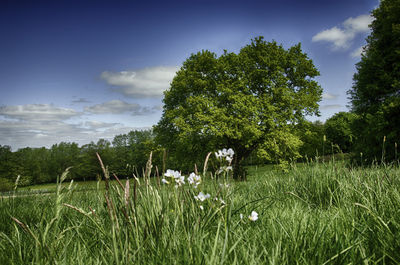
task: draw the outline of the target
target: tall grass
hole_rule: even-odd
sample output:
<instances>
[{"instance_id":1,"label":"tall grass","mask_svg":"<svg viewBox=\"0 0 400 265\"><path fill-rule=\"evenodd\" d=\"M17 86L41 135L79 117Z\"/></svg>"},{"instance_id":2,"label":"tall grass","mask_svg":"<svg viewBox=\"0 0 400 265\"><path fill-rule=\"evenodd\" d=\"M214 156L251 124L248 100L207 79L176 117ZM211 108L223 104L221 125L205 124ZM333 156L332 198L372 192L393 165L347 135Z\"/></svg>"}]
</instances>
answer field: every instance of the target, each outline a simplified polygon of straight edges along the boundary
<instances>
[{"instance_id":1,"label":"tall grass","mask_svg":"<svg viewBox=\"0 0 400 265\"><path fill-rule=\"evenodd\" d=\"M157 181L133 178L124 182L109 182L108 189L100 188L84 193L75 191L74 186L61 185L61 177L56 193L46 196L6 198L0 199L0 264L351 264L400 264L400 171L398 166L387 165L368 168L350 168L336 161L336 163L313 163L303 166L293 167L288 173L253 168L247 182L235 182L224 179L203 181L196 189L187 184L176 188L172 185L158 185ZM201 202L194 198L201 190L212 197ZM257 211L259 219L253 222L248 219L251 211Z\"/></svg>"}]
</instances>

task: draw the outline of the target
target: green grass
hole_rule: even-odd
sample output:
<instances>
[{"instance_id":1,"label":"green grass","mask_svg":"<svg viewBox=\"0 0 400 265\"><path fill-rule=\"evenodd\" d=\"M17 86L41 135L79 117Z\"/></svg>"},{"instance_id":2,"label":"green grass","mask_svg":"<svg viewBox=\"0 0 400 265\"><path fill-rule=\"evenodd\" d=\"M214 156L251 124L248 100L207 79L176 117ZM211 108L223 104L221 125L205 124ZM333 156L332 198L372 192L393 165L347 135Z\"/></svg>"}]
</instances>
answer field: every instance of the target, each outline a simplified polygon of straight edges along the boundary
<instances>
[{"instance_id":1,"label":"green grass","mask_svg":"<svg viewBox=\"0 0 400 265\"><path fill-rule=\"evenodd\" d=\"M278 172L271 167L251 167L247 182L206 180L196 189L187 184L177 188L172 185L157 186L153 180L148 186L142 179L135 189L132 178L127 192L125 181L121 186L113 181L109 190L104 189L103 184L91 184L88 192L80 192L78 187L58 186L55 192L49 195L0 199L0 264L314 264L400 264L400 170L398 166L387 166L364 168L349 168L341 163L321 163L294 167L287 173ZM210 198L201 203L193 198L200 191L211 194ZM259 214L259 219L253 222L247 219L252 210ZM214 200L216 196L226 203Z\"/></svg>"}]
</instances>

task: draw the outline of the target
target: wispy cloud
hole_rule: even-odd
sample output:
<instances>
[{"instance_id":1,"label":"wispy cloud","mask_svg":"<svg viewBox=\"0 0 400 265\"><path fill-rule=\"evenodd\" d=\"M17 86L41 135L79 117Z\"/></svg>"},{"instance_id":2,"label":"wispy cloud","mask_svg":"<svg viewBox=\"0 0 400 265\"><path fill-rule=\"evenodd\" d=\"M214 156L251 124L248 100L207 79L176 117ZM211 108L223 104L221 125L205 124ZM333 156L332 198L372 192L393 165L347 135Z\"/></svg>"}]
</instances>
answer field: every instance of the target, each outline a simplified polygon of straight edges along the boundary
<instances>
[{"instance_id":1,"label":"wispy cloud","mask_svg":"<svg viewBox=\"0 0 400 265\"><path fill-rule=\"evenodd\" d=\"M336 26L322 31L313 36L312 41L315 42L322 41L332 43L332 49L335 50L344 49L348 49L351 45L353 41L357 34L362 33L368 32L370 30L368 26L372 23L373 19L372 15L364 14L366 15L361 15L355 18L350 17L342 23L340 27Z\"/></svg>"},{"instance_id":2,"label":"wispy cloud","mask_svg":"<svg viewBox=\"0 0 400 265\"><path fill-rule=\"evenodd\" d=\"M350 55L352 58L360 58L362 55L364 51L364 47L362 46L360 47L352 52Z\"/></svg>"},{"instance_id":3,"label":"wispy cloud","mask_svg":"<svg viewBox=\"0 0 400 265\"><path fill-rule=\"evenodd\" d=\"M89 103L92 102L85 98L78 98L80 99L73 100L72 103L75 104L85 103Z\"/></svg>"},{"instance_id":4,"label":"wispy cloud","mask_svg":"<svg viewBox=\"0 0 400 265\"><path fill-rule=\"evenodd\" d=\"M169 67L159 66L157 67L146 68L134 71L127 71L115 72L105 71L101 74L101 78L105 80L108 84L112 86L112 89L122 93L127 96L132 97L157 97L162 95L163 91L168 88L172 80L179 68L177 67Z\"/></svg>"},{"instance_id":5,"label":"wispy cloud","mask_svg":"<svg viewBox=\"0 0 400 265\"><path fill-rule=\"evenodd\" d=\"M157 106L153 106L152 109L152 110L157 111L162 111L163 109L163 105L155 105Z\"/></svg>"},{"instance_id":6,"label":"wispy cloud","mask_svg":"<svg viewBox=\"0 0 400 265\"><path fill-rule=\"evenodd\" d=\"M74 110L55 106L50 104L27 104L29 105L3 106L0 107L0 145L10 145L14 150L25 147L51 147L51 145L61 142L75 142L81 145L86 144L92 141L96 141L101 138L105 139L112 140L115 135L120 134L127 133L132 130L139 129L147 129L143 127L132 127L117 123L92 120L81 121L86 118L82 112L78 112ZM134 104L130 104L126 103L121 105L126 107L119 110L136 111ZM116 112L115 103L113 108L107 110ZM99 112L100 107L96 108Z\"/></svg>"},{"instance_id":7,"label":"wispy cloud","mask_svg":"<svg viewBox=\"0 0 400 265\"><path fill-rule=\"evenodd\" d=\"M23 147L39 147L44 146L48 147L61 141L75 141L86 135L90 135L89 132L74 124L68 124L64 122L56 121L39 121L35 120L19 121L12 121L0 120L0 144L9 145L15 149Z\"/></svg>"},{"instance_id":8,"label":"wispy cloud","mask_svg":"<svg viewBox=\"0 0 400 265\"><path fill-rule=\"evenodd\" d=\"M134 103L128 103L124 101L118 100L112 100L104 103L98 104L88 107L85 108L85 111L94 114L116 114L129 113L132 115L141 115L143 114L152 112L153 111L149 109L141 106L141 105Z\"/></svg>"},{"instance_id":9,"label":"wispy cloud","mask_svg":"<svg viewBox=\"0 0 400 265\"><path fill-rule=\"evenodd\" d=\"M72 109L57 107L51 104L26 104L28 105L4 106L0 106L0 116L7 118L20 120L41 121L57 121L69 119L69 118L80 115L80 113Z\"/></svg>"},{"instance_id":10,"label":"wispy cloud","mask_svg":"<svg viewBox=\"0 0 400 265\"><path fill-rule=\"evenodd\" d=\"M88 122L83 125L81 124L70 124L63 122L48 122L28 121L30 122L10 121L0 120L0 145L10 145L15 150L25 147L50 147L54 144L62 142L75 142L81 145L87 144L93 141L95 142L101 138L106 139L111 141L115 136L115 135L128 133L129 131L134 130L148 129L149 128L137 127L130 127L119 124L111 124L92 122Z\"/></svg>"},{"instance_id":11,"label":"wispy cloud","mask_svg":"<svg viewBox=\"0 0 400 265\"><path fill-rule=\"evenodd\" d=\"M324 105L320 106L320 109L325 110L335 110L343 108L343 106L339 104L326 104L328 105Z\"/></svg>"},{"instance_id":12,"label":"wispy cloud","mask_svg":"<svg viewBox=\"0 0 400 265\"><path fill-rule=\"evenodd\" d=\"M87 121L85 122L84 122L82 127L90 130L94 130L110 128L112 127L122 125L118 123L110 123L98 121Z\"/></svg>"},{"instance_id":13,"label":"wispy cloud","mask_svg":"<svg viewBox=\"0 0 400 265\"><path fill-rule=\"evenodd\" d=\"M338 95L329 93L330 92L325 92L327 93L323 93L322 98L322 99L327 100L333 100L338 98Z\"/></svg>"}]
</instances>

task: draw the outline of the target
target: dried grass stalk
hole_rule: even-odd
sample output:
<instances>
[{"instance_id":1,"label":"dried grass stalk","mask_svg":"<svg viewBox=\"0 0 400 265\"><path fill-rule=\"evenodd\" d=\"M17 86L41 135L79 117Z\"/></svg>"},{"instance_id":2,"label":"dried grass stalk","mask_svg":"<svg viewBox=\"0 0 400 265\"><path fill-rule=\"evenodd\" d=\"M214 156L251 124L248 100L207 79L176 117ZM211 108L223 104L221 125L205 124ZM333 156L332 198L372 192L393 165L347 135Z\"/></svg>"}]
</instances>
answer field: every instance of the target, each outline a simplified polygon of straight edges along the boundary
<instances>
[{"instance_id":1,"label":"dried grass stalk","mask_svg":"<svg viewBox=\"0 0 400 265\"><path fill-rule=\"evenodd\" d=\"M204 178L206 175L208 163L210 156L212 153L213 152L209 152L206 157L204 164L203 173Z\"/></svg>"},{"instance_id":2,"label":"dried grass stalk","mask_svg":"<svg viewBox=\"0 0 400 265\"><path fill-rule=\"evenodd\" d=\"M114 178L116 179L118 183L124 191L124 188L125 190L124 186L116 175L117 174L113 173Z\"/></svg>"},{"instance_id":3,"label":"dried grass stalk","mask_svg":"<svg viewBox=\"0 0 400 265\"><path fill-rule=\"evenodd\" d=\"M100 163L103 173L105 177L105 183L106 191L108 194L109 188L109 176L107 171L99 154L96 151L96 155Z\"/></svg>"},{"instance_id":4,"label":"dried grass stalk","mask_svg":"<svg viewBox=\"0 0 400 265\"><path fill-rule=\"evenodd\" d=\"M148 181L151 175L152 163L152 152L151 150L149 157L149 158L146 164L145 177L147 178L147 182Z\"/></svg>"},{"instance_id":5,"label":"dried grass stalk","mask_svg":"<svg viewBox=\"0 0 400 265\"><path fill-rule=\"evenodd\" d=\"M63 203L63 206L65 206L74 210L84 215L88 214L87 213L81 209L69 204L65 203Z\"/></svg>"},{"instance_id":6,"label":"dried grass stalk","mask_svg":"<svg viewBox=\"0 0 400 265\"><path fill-rule=\"evenodd\" d=\"M125 204L126 208L128 208L129 202L129 191L130 193L129 178L126 182L125 189L124 189L125 191L124 196Z\"/></svg>"},{"instance_id":7,"label":"dried grass stalk","mask_svg":"<svg viewBox=\"0 0 400 265\"><path fill-rule=\"evenodd\" d=\"M41 245L40 241L38 239L29 227L22 222L20 221L16 218L15 217L11 217L13 221L19 225L26 233L30 234L35 241L40 245Z\"/></svg>"}]
</instances>

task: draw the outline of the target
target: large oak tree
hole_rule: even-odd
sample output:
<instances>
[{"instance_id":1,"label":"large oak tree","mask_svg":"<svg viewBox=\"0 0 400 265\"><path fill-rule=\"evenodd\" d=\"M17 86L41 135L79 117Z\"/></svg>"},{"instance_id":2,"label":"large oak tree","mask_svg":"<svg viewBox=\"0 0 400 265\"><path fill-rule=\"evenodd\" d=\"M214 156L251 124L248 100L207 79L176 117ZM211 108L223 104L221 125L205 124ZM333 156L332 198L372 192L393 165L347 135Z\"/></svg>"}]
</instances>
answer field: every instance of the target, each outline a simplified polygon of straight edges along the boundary
<instances>
[{"instance_id":1,"label":"large oak tree","mask_svg":"<svg viewBox=\"0 0 400 265\"><path fill-rule=\"evenodd\" d=\"M321 98L322 89L314 79L319 73L313 63L301 49L300 43L286 50L275 42L267 42L261 37L257 37L249 44L242 48L238 54L225 52L220 57L209 51L202 51L191 55L185 62L174 78L169 89L165 91L163 113L162 117L155 129L159 141L167 148L176 152L187 153L182 156L191 156L195 150L213 149L225 147L234 149L235 153L233 165L235 178L240 178L243 174L241 163L252 151L257 151L260 156L279 162L298 155L297 150L301 143L297 136L292 132L291 127L304 118L304 116L318 113L318 102Z\"/></svg>"}]
</instances>

